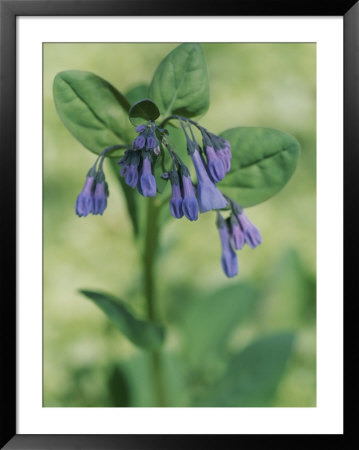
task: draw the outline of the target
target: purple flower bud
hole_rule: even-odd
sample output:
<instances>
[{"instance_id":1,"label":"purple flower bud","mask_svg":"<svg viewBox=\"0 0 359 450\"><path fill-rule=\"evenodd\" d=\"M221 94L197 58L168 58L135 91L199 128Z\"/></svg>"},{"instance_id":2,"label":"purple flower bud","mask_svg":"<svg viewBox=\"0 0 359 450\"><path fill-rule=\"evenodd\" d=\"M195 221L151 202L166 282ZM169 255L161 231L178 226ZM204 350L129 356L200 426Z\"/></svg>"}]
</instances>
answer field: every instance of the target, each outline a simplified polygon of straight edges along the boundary
<instances>
[{"instance_id":1,"label":"purple flower bud","mask_svg":"<svg viewBox=\"0 0 359 450\"><path fill-rule=\"evenodd\" d=\"M170 209L172 216L179 219L184 216L183 215L183 211L182 206L183 201L181 191L180 185L181 184L177 183L178 184L172 183L172 196L170 202Z\"/></svg>"},{"instance_id":2,"label":"purple flower bud","mask_svg":"<svg viewBox=\"0 0 359 450\"><path fill-rule=\"evenodd\" d=\"M134 164L129 165L131 166L124 166L128 168L127 169L125 174L125 178L126 184L133 188L135 188L137 184L138 180L138 166Z\"/></svg>"},{"instance_id":3,"label":"purple flower bud","mask_svg":"<svg viewBox=\"0 0 359 450\"><path fill-rule=\"evenodd\" d=\"M246 243L253 249L257 246L262 243L262 237L259 231L255 225L251 222L244 212L243 212L237 215L237 217L241 228L244 234L244 238Z\"/></svg>"},{"instance_id":4,"label":"purple flower bud","mask_svg":"<svg viewBox=\"0 0 359 450\"><path fill-rule=\"evenodd\" d=\"M231 228L231 237L233 245L236 250L240 250L244 247L245 239L244 234L239 224L235 222L233 222Z\"/></svg>"},{"instance_id":5,"label":"purple flower bud","mask_svg":"<svg viewBox=\"0 0 359 450\"><path fill-rule=\"evenodd\" d=\"M142 124L141 124L137 126L136 126L135 130L137 131L135 132L142 133L144 130L145 132L146 126Z\"/></svg>"},{"instance_id":6,"label":"purple flower bud","mask_svg":"<svg viewBox=\"0 0 359 450\"><path fill-rule=\"evenodd\" d=\"M153 136L149 136L147 139L146 144L146 148L147 150L154 149L157 145L157 138L156 140Z\"/></svg>"},{"instance_id":7,"label":"purple flower bud","mask_svg":"<svg viewBox=\"0 0 359 450\"><path fill-rule=\"evenodd\" d=\"M231 158L226 150L224 148L219 150L216 153L219 158L222 162L226 173L228 173L230 169L231 165Z\"/></svg>"},{"instance_id":8,"label":"purple flower bud","mask_svg":"<svg viewBox=\"0 0 359 450\"><path fill-rule=\"evenodd\" d=\"M223 195L210 179L207 172L200 154L197 149L191 154L191 156L196 172L198 181L197 194L200 211L202 213L215 209L219 209L227 207L227 202Z\"/></svg>"},{"instance_id":9,"label":"purple flower bud","mask_svg":"<svg viewBox=\"0 0 359 450\"><path fill-rule=\"evenodd\" d=\"M136 137L132 145L133 149L141 149L145 146L146 140L144 136L142 135L140 135Z\"/></svg>"},{"instance_id":10,"label":"purple flower bud","mask_svg":"<svg viewBox=\"0 0 359 450\"><path fill-rule=\"evenodd\" d=\"M87 176L85 183L81 192L78 196L76 202L75 208L76 214L80 217L84 216L85 217L92 212L93 205L92 192L94 180L94 176Z\"/></svg>"},{"instance_id":11,"label":"purple flower bud","mask_svg":"<svg viewBox=\"0 0 359 450\"><path fill-rule=\"evenodd\" d=\"M100 214L102 215L107 205L107 189L105 180L100 182L96 183L95 192L94 190L93 199L93 214Z\"/></svg>"},{"instance_id":12,"label":"purple flower bud","mask_svg":"<svg viewBox=\"0 0 359 450\"><path fill-rule=\"evenodd\" d=\"M152 173L151 168L151 164L150 160L148 156L146 156L143 160L142 168L141 169L140 184L141 190L138 191L144 196L146 196L155 197L156 193L156 182L155 178Z\"/></svg>"},{"instance_id":13,"label":"purple flower bud","mask_svg":"<svg viewBox=\"0 0 359 450\"><path fill-rule=\"evenodd\" d=\"M223 179L226 173L224 165L222 161L217 155L213 147L207 146L205 151L206 153L208 164L207 163L208 171L213 181L216 183Z\"/></svg>"},{"instance_id":14,"label":"purple flower bud","mask_svg":"<svg viewBox=\"0 0 359 450\"><path fill-rule=\"evenodd\" d=\"M182 208L184 214L189 220L194 221L198 219L198 203L195 194L195 190L192 183L191 179L189 175L188 176L184 175L182 178L183 193L183 197Z\"/></svg>"},{"instance_id":15,"label":"purple flower bud","mask_svg":"<svg viewBox=\"0 0 359 450\"><path fill-rule=\"evenodd\" d=\"M126 176L127 171L129 167L128 165L124 165L121 169L120 171L120 175L124 177Z\"/></svg>"},{"instance_id":16,"label":"purple flower bud","mask_svg":"<svg viewBox=\"0 0 359 450\"><path fill-rule=\"evenodd\" d=\"M219 228L219 232L222 248L221 262L223 270L227 277L235 277L238 273L238 259L236 254L231 245L230 240L230 236L228 227L225 221Z\"/></svg>"}]
</instances>

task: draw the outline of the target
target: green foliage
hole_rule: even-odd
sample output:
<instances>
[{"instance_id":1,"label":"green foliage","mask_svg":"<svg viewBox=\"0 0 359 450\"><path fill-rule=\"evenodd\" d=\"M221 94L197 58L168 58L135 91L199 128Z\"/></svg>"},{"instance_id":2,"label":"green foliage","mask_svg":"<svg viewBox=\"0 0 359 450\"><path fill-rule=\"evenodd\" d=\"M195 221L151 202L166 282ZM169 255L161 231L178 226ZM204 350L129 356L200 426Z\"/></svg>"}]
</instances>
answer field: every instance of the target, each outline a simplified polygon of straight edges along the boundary
<instances>
[{"instance_id":1,"label":"green foliage","mask_svg":"<svg viewBox=\"0 0 359 450\"><path fill-rule=\"evenodd\" d=\"M243 207L249 207L263 202L271 197L284 187L294 172L296 167L300 151L299 144L294 137L281 131L267 128L251 127L240 127L223 132L222 136L230 141L232 153L231 170L218 185L221 191L236 201Z\"/></svg>"},{"instance_id":2,"label":"green foliage","mask_svg":"<svg viewBox=\"0 0 359 450\"><path fill-rule=\"evenodd\" d=\"M164 328L152 322L137 319L128 309L125 303L111 295L87 290L80 290L81 293L93 301L109 318L120 331L132 342L139 347L148 350L158 349L162 344L164 340Z\"/></svg>"},{"instance_id":3,"label":"green foliage","mask_svg":"<svg viewBox=\"0 0 359 450\"><path fill-rule=\"evenodd\" d=\"M217 382L212 401L212 406L241 406L260 407L267 406L274 395L286 367L288 359L291 353L294 339L294 334L290 332L281 332L261 337L247 346L244 350L233 356L227 369L222 379Z\"/></svg>"},{"instance_id":4,"label":"green foliage","mask_svg":"<svg viewBox=\"0 0 359 450\"><path fill-rule=\"evenodd\" d=\"M148 99L141 99L132 105L129 111L129 116L131 123L135 126L143 123L149 121L154 121L160 116L160 112L156 104L152 100Z\"/></svg>"},{"instance_id":5,"label":"green foliage","mask_svg":"<svg viewBox=\"0 0 359 450\"><path fill-rule=\"evenodd\" d=\"M258 293L254 286L247 283L239 283L227 286L199 300L192 300L183 319L183 332L186 343L186 353L191 357L191 362L199 365L203 365L203 359L208 359L214 356L217 358L223 356L229 337L236 326L244 320L253 309L258 298Z\"/></svg>"},{"instance_id":6,"label":"green foliage","mask_svg":"<svg viewBox=\"0 0 359 450\"><path fill-rule=\"evenodd\" d=\"M209 86L206 60L203 50L200 44L194 44L186 43L178 46L164 58L156 70L149 89L149 96L155 101L164 117L173 114L178 114L187 117L196 117L204 114L208 108L209 104Z\"/></svg>"},{"instance_id":7,"label":"green foliage","mask_svg":"<svg viewBox=\"0 0 359 450\"><path fill-rule=\"evenodd\" d=\"M129 103L132 105L136 102L140 100L148 97L149 86L147 84L143 83L138 83L140 84L137 84L131 88L125 91L125 96Z\"/></svg>"},{"instance_id":8,"label":"green foliage","mask_svg":"<svg viewBox=\"0 0 359 450\"><path fill-rule=\"evenodd\" d=\"M54 79L53 92L56 108L61 119L70 132L88 149L95 153L99 153L106 148L121 143L127 143L132 130L128 121L128 112L130 105L124 96L105 80L89 72L71 70L58 73Z\"/></svg>"},{"instance_id":9,"label":"green foliage","mask_svg":"<svg viewBox=\"0 0 359 450\"><path fill-rule=\"evenodd\" d=\"M108 394L109 406L114 407L125 407L131 405L131 390L130 383L126 374L122 367L119 365L114 365L109 372L107 380L108 390Z\"/></svg>"},{"instance_id":10,"label":"green foliage","mask_svg":"<svg viewBox=\"0 0 359 450\"><path fill-rule=\"evenodd\" d=\"M95 303L127 338L139 348L129 358L125 347L122 363L118 363L118 342L113 338L115 350L112 356L112 365L107 366L107 356L103 382L105 406L158 406L153 380L152 354L161 348L161 368L168 406L270 406L293 350L294 334L290 332L270 334L258 338L258 328L268 331L266 323L275 328L297 328L315 313L315 286L294 253L287 253L274 269L260 290L258 281L230 284L208 295L194 296L194 287L180 278L187 270L174 260L170 260L179 273L178 283L184 290L165 296L161 282L156 292L156 309L165 309L163 303L175 300L176 304L168 348L163 350L164 328L153 321L140 320L129 309L128 304L108 294L86 290L80 291ZM140 83L125 91L125 97L105 80L89 72L75 71L59 72L54 81L53 92L57 111L68 130L89 150L98 153L107 147L130 142L135 133L132 125L174 114L194 118L206 113L209 103L209 88L207 67L202 46L198 44L182 44L175 48L159 65L150 84ZM244 207L262 203L282 189L294 172L299 154L299 144L290 134L268 128L241 127L228 130L222 134L232 144L232 169L217 187ZM148 244L146 264L152 274L157 254L165 260L169 248L191 246L191 258L198 258L192 248L200 244L189 232L184 239L172 230L177 226L187 230L186 223L174 223L160 252L157 247L161 227L170 216L166 194L152 201L154 208L153 214L147 216L148 201L127 185L119 174L120 168L116 160L109 160L111 166L122 189L140 256L144 260L144 247ZM131 267L134 280L126 282L127 274L113 277L113 290L123 283L129 283L127 296L140 311L143 305L142 278L137 267L144 261L136 261ZM161 174L170 168L171 158L162 150L154 168L158 192L163 193L169 183L161 178ZM118 231L118 216L109 216L106 232L102 234L103 228L95 228L93 238L106 239L107 248L111 248ZM170 145L180 152L187 148L182 128L166 123L169 134L166 138ZM254 340L243 350L233 349L231 338L246 329L251 319L254 323L248 336ZM77 386L89 384L95 376L90 369L73 378L72 394L80 392ZM101 406L84 392L72 403L78 407L85 400ZM232 117L222 118L222 110L212 121L213 128L221 120L223 129ZM168 283L167 267L162 266L161 281ZM78 257L79 264L91 264L86 256ZM109 321L107 335L117 334ZM253 314L259 304L260 314L253 320ZM106 336L99 335L94 340L105 342ZM238 99L233 90L230 95L234 103ZM225 89L223 84L217 95L221 96ZM106 274L114 269L108 264ZM60 183L52 189L59 192ZM267 260L270 248L262 259ZM166 205L160 210L160 200ZM132 255L128 250L123 255ZM254 81L250 78L248 86Z\"/></svg>"}]
</instances>

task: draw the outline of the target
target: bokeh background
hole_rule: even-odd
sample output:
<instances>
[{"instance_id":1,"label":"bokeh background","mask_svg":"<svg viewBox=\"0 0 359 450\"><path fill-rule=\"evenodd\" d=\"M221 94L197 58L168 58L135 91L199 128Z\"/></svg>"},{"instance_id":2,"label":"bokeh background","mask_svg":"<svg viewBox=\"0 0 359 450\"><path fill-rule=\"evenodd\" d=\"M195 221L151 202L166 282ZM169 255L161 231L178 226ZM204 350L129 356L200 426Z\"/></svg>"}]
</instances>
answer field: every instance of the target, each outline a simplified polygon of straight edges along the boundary
<instances>
[{"instance_id":1,"label":"bokeh background","mask_svg":"<svg viewBox=\"0 0 359 450\"><path fill-rule=\"evenodd\" d=\"M256 340L276 332L295 332L295 339L278 384L273 387L266 386L267 370L260 356L255 374L249 374L248 393L229 406L316 406L316 168L316 44L240 44L203 44L209 70L211 97L210 110L199 122L215 134L236 126L262 126L279 129L294 135L301 144L302 153L296 172L282 191L266 202L247 210L248 215L261 231L264 242L254 251L247 247L239 252L240 274L233 279L227 279L220 267L220 246L214 213L205 213L197 222L169 219L162 230L160 254L157 265L158 281L157 301L162 319L168 329L166 341L165 381L169 406L215 406L216 377L226 368L225 357L239 352ZM97 307L77 291L81 288L106 291L123 299L138 316L144 317L144 306L141 291L141 266L123 196L111 171L106 172L111 194L104 216L76 217L73 206L95 157L71 136L57 115L52 96L52 81L58 72L71 69L91 71L107 80L123 93L141 82L149 83L158 64L177 44L90 44L48 43L43 46L44 157L44 281L43 406L153 406L154 402L149 356L129 342ZM205 345L212 340L222 341L218 353ZM215 330L218 322L223 330Z\"/></svg>"}]
</instances>

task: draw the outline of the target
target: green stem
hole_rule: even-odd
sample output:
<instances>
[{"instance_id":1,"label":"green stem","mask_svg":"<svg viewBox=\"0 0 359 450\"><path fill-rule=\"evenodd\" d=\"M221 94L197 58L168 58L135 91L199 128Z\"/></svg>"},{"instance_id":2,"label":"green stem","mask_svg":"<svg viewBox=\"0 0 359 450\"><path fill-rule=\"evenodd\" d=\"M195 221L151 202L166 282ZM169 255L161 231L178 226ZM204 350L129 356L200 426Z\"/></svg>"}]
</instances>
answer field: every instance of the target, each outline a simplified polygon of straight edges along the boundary
<instances>
[{"instance_id":1,"label":"green stem","mask_svg":"<svg viewBox=\"0 0 359 450\"><path fill-rule=\"evenodd\" d=\"M147 207L147 225L143 257L144 283L144 294L146 299L148 316L149 320L156 322L158 321L158 312L155 305L155 260L158 243L158 218L159 208L155 199L149 197ZM157 399L159 406L166 406L161 358L160 351L156 350L151 352L151 356L153 368L154 381Z\"/></svg>"}]
</instances>

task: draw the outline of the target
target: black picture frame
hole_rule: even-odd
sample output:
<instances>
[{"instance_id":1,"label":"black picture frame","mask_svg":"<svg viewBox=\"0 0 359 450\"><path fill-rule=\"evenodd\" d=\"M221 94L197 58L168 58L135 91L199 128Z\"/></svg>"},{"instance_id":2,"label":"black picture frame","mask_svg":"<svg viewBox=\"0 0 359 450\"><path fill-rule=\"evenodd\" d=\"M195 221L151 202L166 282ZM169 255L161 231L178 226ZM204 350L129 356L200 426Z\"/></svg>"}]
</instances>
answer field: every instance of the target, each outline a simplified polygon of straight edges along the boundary
<instances>
[{"instance_id":1,"label":"black picture frame","mask_svg":"<svg viewBox=\"0 0 359 450\"><path fill-rule=\"evenodd\" d=\"M345 257L348 261L355 249L357 226L354 195L359 161L358 143L359 124L359 2L351 0L332 2L305 0L294 2L267 0L229 2L225 0L220 2L196 2L183 0L174 6L172 2L161 0L0 0L1 57L0 74L0 140L1 174L0 178L3 207L1 246L4 264L2 270L1 329L1 405L2 413L0 446L7 449L70 449L74 448L93 449L176 449L205 447L210 448L225 448L241 444L246 448L265 444L266 448L281 448L290 440L292 445L303 447L325 436L336 443L336 448L344 447L343 439L353 430L355 415L345 417L345 434L339 435L165 435L16 435L16 194L16 17L21 16L313 16L342 16L344 20L344 184L345 232L351 238L344 242ZM345 358L345 383L350 383L349 377L355 374L353 350L348 347L348 343L355 341L354 329L356 294L345 306L346 333L351 337L346 339ZM355 280L354 271L356 265L348 265L343 278L348 292L352 292L348 282ZM345 408L349 410L351 400L346 389L345 394ZM268 447L268 439L273 443Z\"/></svg>"}]
</instances>

